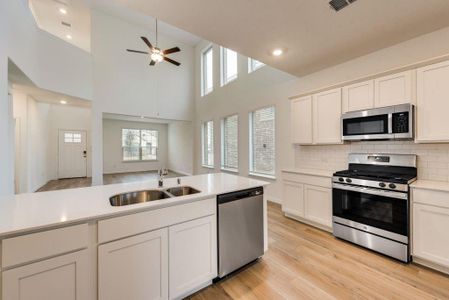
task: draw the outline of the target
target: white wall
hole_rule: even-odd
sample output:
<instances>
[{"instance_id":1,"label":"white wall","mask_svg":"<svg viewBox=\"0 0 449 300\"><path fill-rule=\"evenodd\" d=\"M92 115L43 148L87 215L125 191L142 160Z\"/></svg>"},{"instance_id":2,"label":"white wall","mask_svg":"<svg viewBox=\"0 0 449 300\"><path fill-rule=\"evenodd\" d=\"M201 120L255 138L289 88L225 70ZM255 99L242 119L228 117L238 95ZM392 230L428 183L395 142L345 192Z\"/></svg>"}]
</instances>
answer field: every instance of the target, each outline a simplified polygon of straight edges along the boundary
<instances>
[{"instance_id":1,"label":"white wall","mask_svg":"<svg viewBox=\"0 0 449 300\"><path fill-rule=\"evenodd\" d=\"M168 157L167 124L136 122L106 119L103 122L103 147L104 151L103 155L104 161L104 165L103 169L105 174L146 171L153 170L157 170L163 168L167 168ZM122 128L135 129L141 129L158 130L158 143L159 141L158 157L157 161L139 162L123 162L122 157Z\"/></svg>"},{"instance_id":2,"label":"white wall","mask_svg":"<svg viewBox=\"0 0 449 300\"><path fill-rule=\"evenodd\" d=\"M194 158L193 150L194 146L194 142L192 137L194 136L193 130L193 126L192 122L172 122L168 124L168 168L171 170L182 174L189 175L193 174Z\"/></svg>"},{"instance_id":3,"label":"white wall","mask_svg":"<svg viewBox=\"0 0 449 300\"><path fill-rule=\"evenodd\" d=\"M59 146L59 130L75 130L86 131L87 147L87 176L90 177L92 172L91 163L92 159L91 142L91 123L92 119L91 112L91 108L70 106L55 104L50 106L50 121L48 141L49 143L49 150L48 162L49 176L51 180L58 178L58 166L59 154L58 150Z\"/></svg>"},{"instance_id":4,"label":"white wall","mask_svg":"<svg viewBox=\"0 0 449 300\"><path fill-rule=\"evenodd\" d=\"M38 29L25 1L0 1L0 136L3 140L8 142L9 147L0 147L0 195L14 193L14 135L12 123L12 104L7 97L8 85L7 67L8 57L36 84L42 88L81 98L92 99L92 87L91 62L89 53L72 46L64 41Z\"/></svg>"},{"instance_id":5,"label":"white wall","mask_svg":"<svg viewBox=\"0 0 449 300\"><path fill-rule=\"evenodd\" d=\"M139 37L146 36L150 41L155 42L155 35L152 31L98 11L92 11L92 39L91 50L93 62L93 133L93 184L102 184L103 164L103 155L107 149L102 150L102 142L103 124L98 119L103 112L177 120L189 120L193 119L194 105L194 48L161 35L159 37L159 46L163 49L180 46L181 52L169 56L181 63L180 68L166 62L150 67L148 59L145 55L128 53L125 49L149 50Z\"/></svg>"},{"instance_id":6,"label":"white wall","mask_svg":"<svg viewBox=\"0 0 449 300\"><path fill-rule=\"evenodd\" d=\"M200 173L209 172L218 172L220 160L220 132L219 127L221 118L234 113L239 113L239 173L244 176L248 176L248 112L256 108L271 105L276 105L277 128L276 137L276 173L277 179L268 187L267 192L269 199L276 201L281 201L282 193L280 182L281 170L287 167L311 167L310 160L314 167L332 165L332 169L345 167L347 154L357 148L349 148L345 145L337 146L317 146L295 147L290 143L289 112L289 96L300 94L343 82L356 79L432 58L449 54L449 27L416 38L347 62L300 78L296 78L269 67L264 67L251 74L246 74L246 58L239 55L239 69L241 77L237 80L224 87L219 87L219 54L218 47L214 46L214 92L204 97L200 97L200 66L199 53L209 43L203 42L196 47L196 110L195 135L195 170ZM215 170L210 170L201 167L200 135L200 122L213 118L215 127ZM415 151L407 144L401 145L389 145L377 146L383 150L391 150L409 152ZM447 151L444 146L438 146L426 145L427 149ZM443 173L443 177L430 174L427 178L445 178L444 171L435 171L439 173ZM436 166L425 159L429 171L431 166ZM445 149L436 149L440 147Z\"/></svg>"}]
</instances>

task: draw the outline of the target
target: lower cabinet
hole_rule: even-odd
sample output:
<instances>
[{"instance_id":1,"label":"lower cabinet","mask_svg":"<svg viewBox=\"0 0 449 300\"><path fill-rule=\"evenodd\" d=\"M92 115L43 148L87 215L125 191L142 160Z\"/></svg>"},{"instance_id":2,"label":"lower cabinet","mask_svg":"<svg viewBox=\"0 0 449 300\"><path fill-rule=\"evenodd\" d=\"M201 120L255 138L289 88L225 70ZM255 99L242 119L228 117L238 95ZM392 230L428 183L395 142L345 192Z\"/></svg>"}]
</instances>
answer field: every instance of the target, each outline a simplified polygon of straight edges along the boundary
<instances>
[{"instance_id":1,"label":"lower cabinet","mask_svg":"<svg viewBox=\"0 0 449 300\"><path fill-rule=\"evenodd\" d=\"M170 284L169 291L170 299L180 299L203 287L209 281L217 276L217 255L216 216L209 216L195 220L169 227L169 259L170 263L169 270L169 280Z\"/></svg>"},{"instance_id":2,"label":"lower cabinet","mask_svg":"<svg viewBox=\"0 0 449 300\"><path fill-rule=\"evenodd\" d=\"M88 265L88 254L87 250L80 251L45 260L2 272L2 299L7 300L82 300L89 299L89 279L90 269Z\"/></svg>"},{"instance_id":3,"label":"lower cabinet","mask_svg":"<svg viewBox=\"0 0 449 300\"><path fill-rule=\"evenodd\" d=\"M332 191L330 178L316 176L300 175L289 175L287 180L284 175L283 186L283 192L282 211L288 216L321 228L326 230L330 230L332 226Z\"/></svg>"},{"instance_id":4,"label":"lower cabinet","mask_svg":"<svg viewBox=\"0 0 449 300\"><path fill-rule=\"evenodd\" d=\"M424 259L430 262L438 264L445 267L449 267L449 236L448 232L449 224L449 208L446 208L423 204L415 203L413 205L413 256ZM446 200L449 199L449 195L448 193Z\"/></svg>"},{"instance_id":5,"label":"lower cabinet","mask_svg":"<svg viewBox=\"0 0 449 300\"><path fill-rule=\"evenodd\" d=\"M317 186L305 185L304 192L304 217L309 220L314 222L328 227L332 227L332 194L331 189Z\"/></svg>"},{"instance_id":6,"label":"lower cabinet","mask_svg":"<svg viewBox=\"0 0 449 300\"><path fill-rule=\"evenodd\" d=\"M118 241L105 244L98 247L98 288L100 300L119 300L128 299L139 300L168 299L168 228L158 230L123 239Z\"/></svg>"}]
</instances>

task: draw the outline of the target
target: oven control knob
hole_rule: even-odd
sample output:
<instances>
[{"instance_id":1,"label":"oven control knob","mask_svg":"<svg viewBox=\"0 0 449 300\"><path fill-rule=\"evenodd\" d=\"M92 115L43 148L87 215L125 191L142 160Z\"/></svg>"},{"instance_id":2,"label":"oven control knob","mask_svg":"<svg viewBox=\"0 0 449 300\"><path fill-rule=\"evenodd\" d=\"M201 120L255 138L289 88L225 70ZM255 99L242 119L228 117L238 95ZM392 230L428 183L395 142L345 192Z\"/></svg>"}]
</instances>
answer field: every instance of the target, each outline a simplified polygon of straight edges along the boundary
<instances>
[{"instance_id":1,"label":"oven control knob","mask_svg":"<svg viewBox=\"0 0 449 300\"><path fill-rule=\"evenodd\" d=\"M344 178L339 177L341 178L337 179L341 182L344 182Z\"/></svg>"},{"instance_id":2,"label":"oven control knob","mask_svg":"<svg viewBox=\"0 0 449 300\"><path fill-rule=\"evenodd\" d=\"M392 183L390 185L389 183L389 188L394 189L396 188L396 185Z\"/></svg>"},{"instance_id":3,"label":"oven control knob","mask_svg":"<svg viewBox=\"0 0 449 300\"><path fill-rule=\"evenodd\" d=\"M351 183L353 181L351 179L347 178L346 177L346 181L347 183Z\"/></svg>"},{"instance_id":4,"label":"oven control knob","mask_svg":"<svg viewBox=\"0 0 449 300\"><path fill-rule=\"evenodd\" d=\"M379 186L383 188L387 186L386 185L385 183L379 183Z\"/></svg>"}]
</instances>

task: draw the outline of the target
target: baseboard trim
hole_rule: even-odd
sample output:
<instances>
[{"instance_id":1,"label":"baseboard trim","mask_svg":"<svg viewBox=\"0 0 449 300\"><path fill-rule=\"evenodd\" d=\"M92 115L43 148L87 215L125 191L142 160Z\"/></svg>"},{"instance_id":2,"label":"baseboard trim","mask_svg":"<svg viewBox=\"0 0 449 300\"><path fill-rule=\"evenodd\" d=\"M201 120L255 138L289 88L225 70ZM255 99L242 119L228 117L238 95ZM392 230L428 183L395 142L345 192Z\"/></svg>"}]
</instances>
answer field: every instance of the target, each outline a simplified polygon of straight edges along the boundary
<instances>
[{"instance_id":1,"label":"baseboard trim","mask_svg":"<svg viewBox=\"0 0 449 300\"><path fill-rule=\"evenodd\" d=\"M429 268L445 274L449 274L449 267L442 266L438 264L432 262L425 259L420 258L412 255L412 259L413 263Z\"/></svg>"},{"instance_id":2,"label":"baseboard trim","mask_svg":"<svg viewBox=\"0 0 449 300\"><path fill-rule=\"evenodd\" d=\"M282 200L280 198L273 196L267 194L266 197L268 201L273 202L278 204L282 204Z\"/></svg>"},{"instance_id":3,"label":"baseboard trim","mask_svg":"<svg viewBox=\"0 0 449 300\"><path fill-rule=\"evenodd\" d=\"M283 211L285 216L289 218L293 219L300 222L317 228L328 232L332 233L332 227L330 227L305 219L301 217L296 216L287 212Z\"/></svg>"}]
</instances>

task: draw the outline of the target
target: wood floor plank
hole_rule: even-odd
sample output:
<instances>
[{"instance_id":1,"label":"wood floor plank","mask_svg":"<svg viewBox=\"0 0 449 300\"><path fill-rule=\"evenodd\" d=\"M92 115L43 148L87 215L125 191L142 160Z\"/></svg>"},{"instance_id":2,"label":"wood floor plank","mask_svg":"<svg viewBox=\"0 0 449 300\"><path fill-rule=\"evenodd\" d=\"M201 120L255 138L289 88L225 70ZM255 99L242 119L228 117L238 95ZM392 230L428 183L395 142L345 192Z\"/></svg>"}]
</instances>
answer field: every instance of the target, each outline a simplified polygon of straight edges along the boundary
<instances>
[{"instance_id":1,"label":"wood floor plank","mask_svg":"<svg viewBox=\"0 0 449 300\"><path fill-rule=\"evenodd\" d=\"M405 264L352 244L335 238L329 233L299 222L284 217L279 205L269 202L268 207L269 251L258 262L224 281L215 284L190 297L195 300L212 299L318 299L420 299L449 299L449 276L443 274L415 264Z\"/></svg>"}]
</instances>

